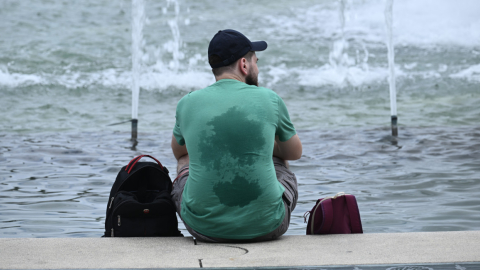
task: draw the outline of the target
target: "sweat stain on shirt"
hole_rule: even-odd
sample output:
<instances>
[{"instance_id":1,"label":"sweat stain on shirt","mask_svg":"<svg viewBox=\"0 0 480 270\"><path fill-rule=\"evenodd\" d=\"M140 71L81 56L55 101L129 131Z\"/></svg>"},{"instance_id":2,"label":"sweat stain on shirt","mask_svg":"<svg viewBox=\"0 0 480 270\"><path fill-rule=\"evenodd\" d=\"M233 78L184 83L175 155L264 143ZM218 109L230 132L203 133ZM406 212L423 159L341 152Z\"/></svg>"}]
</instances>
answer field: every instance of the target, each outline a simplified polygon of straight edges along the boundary
<instances>
[{"instance_id":1,"label":"sweat stain on shirt","mask_svg":"<svg viewBox=\"0 0 480 270\"><path fill-rule=\"evenodd\" d=\"M250 181L236 173L233 181L229 182L227 181L223 182L219 182L214 185L213 189L222 204L232 207L236 206L243 207L247 205L252 201L257 199L261 195L262 191L259 184L258 185L258 180L252 180ZM249 192L239 192L239 190L246 190Z\"/></svg>"},{"instance_id":2,"label":"sweat stain on shirt","mask_svg":"<svg viewBox=\"0 0 480 270\"><path fill-rule=\"evenodd\" d=\"M207 124L210 132L205 131L200 134L201 138L198 147L201 157L200 161L202 166L211 171L215 171L224 180L214 184L213 189L215 194L219 199L221 203L230 206L238 206L243 207L259 197L263 191L261 189L257 179L249 175L255 165L255 161L259 154L266 145L266 141L262 134L264 129L262 123L254 119L248 118L248 114L242 110L239 106L234 106L222 114L212 118ZM243 191L248 190L248 192L240 192Z\"/></svg>"}]
</instances>

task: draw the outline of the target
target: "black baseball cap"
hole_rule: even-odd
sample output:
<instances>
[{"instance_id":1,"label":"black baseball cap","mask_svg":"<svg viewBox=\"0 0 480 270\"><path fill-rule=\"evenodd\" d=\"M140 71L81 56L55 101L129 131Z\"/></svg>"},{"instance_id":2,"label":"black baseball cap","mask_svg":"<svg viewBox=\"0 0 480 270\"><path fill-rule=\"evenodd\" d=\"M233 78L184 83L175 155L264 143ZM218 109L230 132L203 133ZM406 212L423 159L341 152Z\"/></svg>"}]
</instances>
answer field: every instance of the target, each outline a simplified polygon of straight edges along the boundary
<instances>
[{"instance_id":1,"label":"black baseball cap","mask_svg":"<svg viewBox=\"0 0 480 270\"><path fill-rule=\"evenodd\" d=\"M264 41L258 41L252 42L240 32L230 29L226 29L218 32L212 39L209 44L208 51L208 56L217 55L222 59L222 62L212 65L211 63L211 68L216 68L230 65L245 55L250 51L264 51L267 47L267 43Z\"/></svg>"}]
</instances>

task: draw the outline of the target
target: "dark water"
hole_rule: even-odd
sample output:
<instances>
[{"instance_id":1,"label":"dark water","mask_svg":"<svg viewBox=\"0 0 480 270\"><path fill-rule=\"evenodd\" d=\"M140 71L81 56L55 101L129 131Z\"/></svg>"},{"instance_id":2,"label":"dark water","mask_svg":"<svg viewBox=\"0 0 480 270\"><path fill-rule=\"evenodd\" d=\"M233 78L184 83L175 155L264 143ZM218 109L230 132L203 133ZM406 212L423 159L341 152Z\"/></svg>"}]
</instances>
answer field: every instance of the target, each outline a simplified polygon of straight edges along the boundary
<instances>
[{"instance_id":1,"label":"dark water","mask_svg":"<svg viewBox=\"0 0 480 270\"><path fill-rule=\"evenodd\" d=\"M369 0L357 1L311 0L247 1L240 8L237 1L181 0L145 1L145 20L139 72L140 94L138 105L139 143L136 150L131 150L129 125L107 125L131 119L132 105L132 65L131 0L90 0L70 2L57 0L2 0L0 4L0 186L0 237L96 237L102 235L107 196L118 170L138 154L150 154L159 158L173 172L176 163L169 147L176 103L184 94L215 82L206 61L208 41L219 29L232 28L241 31L253 40L266 40L270 47L259 54L260 84L275 91L283 98L304 145L304 157L290 164L299 179L300 198L288 234L305 234L303 215L319 198L343 191L357 196L365 232L406 232L480 229L480 30L480 2L476 0L411 0L395 1L393 9L393 33L395 49L399 138L389 137L390 109L384 6L384 1Z\"/></svg>"},{"instance_id":2,"label":"dark water","mask_svg":"<svg viewBox=\"0 0 480 270\"><path fill-rule=\"evenodd\" d=\"M288 234L305 234L304 213L312 208L316 199L343 191L355 195L358 201L365 233L470 230L480 230L480 163L480 127L437 128L402 128L399 138L381 135L389 133L388 129L370 129L298 130L304 145L303 158L290 164L299 181L299 202L294 212ZM130 134L122 132L92 132L36 134L1 134L0 181L0 237L97 237L103 234L105 212L109 191L119 169L135 156L141 154L152 154L173 171L176 164L169 148L170 131L155 133L139 133L140 140L136 150L131 150Z\"/></svg>"}]
</instances>

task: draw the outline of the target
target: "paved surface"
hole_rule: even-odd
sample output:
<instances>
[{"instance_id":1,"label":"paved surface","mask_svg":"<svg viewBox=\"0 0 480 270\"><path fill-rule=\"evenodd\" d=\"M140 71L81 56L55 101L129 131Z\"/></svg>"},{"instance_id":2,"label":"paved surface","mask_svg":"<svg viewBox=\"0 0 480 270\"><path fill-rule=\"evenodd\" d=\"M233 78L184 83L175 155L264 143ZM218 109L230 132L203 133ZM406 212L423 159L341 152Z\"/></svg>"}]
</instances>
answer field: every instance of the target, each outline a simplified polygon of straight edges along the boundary
<instances>
[{"instance_id":1,"label":"paved surface","mask_svg":"<svg viewBox=\"0 0 480 270\"><path fill-rule=\"evenodd\" d=\"M335 235L309 236L285 236L276 241L247 244L217 244L195 243L191 237L179 238L6 238L0 239L0 269L13 269L124 268L158 268L243 267L263 267L351 265L399 264L480 262L480 231L463 232L398 233L386 234Z\"/></svg>"}]
</instances>

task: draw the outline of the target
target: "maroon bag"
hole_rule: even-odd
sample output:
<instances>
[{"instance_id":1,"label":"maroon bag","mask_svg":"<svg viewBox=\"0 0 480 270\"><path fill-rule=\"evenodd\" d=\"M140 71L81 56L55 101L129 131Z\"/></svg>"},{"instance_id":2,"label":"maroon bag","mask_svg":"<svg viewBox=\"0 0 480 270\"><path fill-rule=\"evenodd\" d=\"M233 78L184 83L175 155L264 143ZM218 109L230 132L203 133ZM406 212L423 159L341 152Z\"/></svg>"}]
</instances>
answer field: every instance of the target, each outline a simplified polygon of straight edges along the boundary
<instances>
[{"instance_id":1,"label":"maroon bag","mask_svg":"<svg viewBox=\"0 0 480 270\"><path fill-rule=\"evenodd\" d=\"M311 211L307 211L304 216L305 222L308 215L308 222L306 232L307 235L312 234L340 234L363 233L359 210L358 207L355 196L341 192L332 197L328 197L318 200L316 204Z\"/></svg>"}]
</instances>

